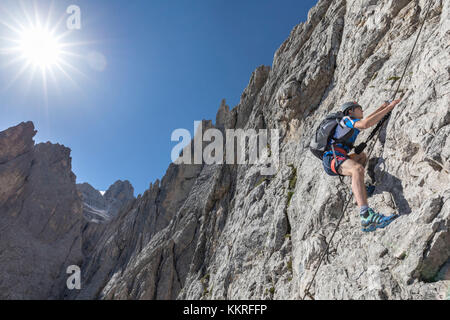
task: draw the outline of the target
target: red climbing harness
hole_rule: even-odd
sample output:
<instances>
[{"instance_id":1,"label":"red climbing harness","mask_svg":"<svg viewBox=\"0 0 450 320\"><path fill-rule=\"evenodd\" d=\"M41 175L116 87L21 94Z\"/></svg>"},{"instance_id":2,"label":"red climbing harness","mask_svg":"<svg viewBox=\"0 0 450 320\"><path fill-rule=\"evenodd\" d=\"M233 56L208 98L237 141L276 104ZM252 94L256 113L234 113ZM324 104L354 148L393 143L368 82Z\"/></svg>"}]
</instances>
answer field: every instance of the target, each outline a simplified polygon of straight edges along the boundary
<instances>
[{"instance_id":1,"label":"red climbing harness","mask_svg":"<svg viewBox=\"0 0 450 320\"><path fill-rule=\"evenodd\" d=\"M336 156L331 160L330 167L333 172L338 175L340 175L337 171L341 164L345 161L349 159L349 158L346 151L343 149L338 147L334 147L335 153L336 151ZM337 167L336 164L336 160L337 162Z\"/></svg>"}]
</instances>

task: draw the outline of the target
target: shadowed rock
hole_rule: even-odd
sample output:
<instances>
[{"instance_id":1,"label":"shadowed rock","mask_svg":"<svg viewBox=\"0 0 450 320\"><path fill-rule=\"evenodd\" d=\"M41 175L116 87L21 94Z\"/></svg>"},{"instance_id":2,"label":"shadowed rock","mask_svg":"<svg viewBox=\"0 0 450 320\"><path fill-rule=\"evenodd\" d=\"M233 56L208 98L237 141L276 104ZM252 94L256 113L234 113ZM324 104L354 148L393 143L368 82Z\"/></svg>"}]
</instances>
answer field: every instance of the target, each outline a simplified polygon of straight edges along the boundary
<instances>
[{"instance_id":1,"label":"shadowed rock","mask_svg":"<svg viewBox=\"0 0 450 320\"><path fill-rule=\"evenodd\" d=\"M66 285L66 268L71 265L82 265L81 247L82 206L75 187L75 176L71 170L70 149L49 143L34 145L33 137L36 132L32 123L26 122L0 133L1 158L0 171L0 299L59 299Z\"/></svg>"}]
</instances>

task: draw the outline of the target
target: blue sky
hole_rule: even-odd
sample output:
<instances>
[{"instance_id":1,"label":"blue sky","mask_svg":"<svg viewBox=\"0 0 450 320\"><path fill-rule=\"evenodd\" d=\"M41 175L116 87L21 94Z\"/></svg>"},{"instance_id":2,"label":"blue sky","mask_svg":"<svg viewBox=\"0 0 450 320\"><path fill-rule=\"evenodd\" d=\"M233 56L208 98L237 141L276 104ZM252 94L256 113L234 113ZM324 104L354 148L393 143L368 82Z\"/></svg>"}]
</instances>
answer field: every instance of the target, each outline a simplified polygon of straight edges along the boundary
<instances>
[{"instance_id":1,"label":"blue sky","mask_svg":"<svg viewBox=\"0 0 450 320\"><path fill-rule=\"evenodd\" d=\"M39 71L31 79L31 70L26 70L12 83L24 63L20 61L7 65L14 58L8 54L0 54L0 131L27 120L33 121L37 130L36 142L60 143L72 149L72 168L77 177L77 183L88 182L101 191L119 179L129 180L135 188L136 195L145 191L151 182L163 177L170 162L171 149L177 144L170 141L171 132L179 127L193 131L193 120L214 119L222 98L226 99L231 108L236 105L254 69L260 65L271 65L275 51L289 35L294 26L306 20L308 11L318 1L314 0L204 0L200 1L106 0L53 0L52 24L61 19L62 23L56 31L60 34L65 33L66 8L73 3L81 8L81 30L75 30L66 35L62 42L75 44L67 49L74 55L64 58L71 67L64 66L65 74L55 69L53 77L47 76L47 89ZM23 0L21 7L18 0L2 0L0 20L12 24L27 21L24 12L32 13L36 10L42 20L46 20L52 0ZM16 35L0 24L0 49L10 46L10 39ZM104 57L107 66L102 70L91 66L86 57L94 55Z\"/></svg>"}]
</instances>

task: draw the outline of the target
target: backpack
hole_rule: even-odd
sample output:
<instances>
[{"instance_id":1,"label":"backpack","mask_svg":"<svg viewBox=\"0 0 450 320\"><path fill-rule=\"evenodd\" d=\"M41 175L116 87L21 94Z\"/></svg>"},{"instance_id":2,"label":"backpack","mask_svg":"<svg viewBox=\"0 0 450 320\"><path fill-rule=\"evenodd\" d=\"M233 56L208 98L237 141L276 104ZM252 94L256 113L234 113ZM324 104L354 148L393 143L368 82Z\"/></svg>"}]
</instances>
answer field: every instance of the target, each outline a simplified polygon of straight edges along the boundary
<instances>
[{"instance_id":1,"label":"backpack","mask_svg":"<svg viewBox=\"0 0 450 320\"><path fill-rule=\"evenodd\" d=\"M343 124L340 123L345 116L343 112L338 112L330 114L320 123L312 140L309 147L311 152L318 158L322 160L323 156L326 151L331 139L333 136L338 125L344 128ZM352 148L354 146L346 142L354 133L354 129L348 128L346 126L346 129L341 137L334 139L336 143L341 143Z\"/></svg>"}]
</instances>

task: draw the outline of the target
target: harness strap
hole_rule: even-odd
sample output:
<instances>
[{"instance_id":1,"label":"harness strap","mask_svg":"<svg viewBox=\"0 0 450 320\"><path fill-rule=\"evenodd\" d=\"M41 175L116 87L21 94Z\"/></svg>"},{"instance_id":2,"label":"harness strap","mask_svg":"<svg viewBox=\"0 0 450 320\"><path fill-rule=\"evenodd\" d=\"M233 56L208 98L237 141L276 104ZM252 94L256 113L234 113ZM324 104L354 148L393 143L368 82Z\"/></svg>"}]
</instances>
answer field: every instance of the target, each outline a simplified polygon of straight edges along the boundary
<instances>
[{"instance_id":1,"label":"harness strap","mask_svg":"<svg viewBox=\"0 0 450 320\"><path fill-rule=\"evenodd\" d=\"M336 156L336 158L332 159L331 162L330 167L331 165L331 170L336 174L342 176L344 175L342 175L338 172L336 167L338 159L340 161L341 161L345 159L347 158L345 158L340 156Z\"/></svg>"},{"instance_id":2,"label":"harness strap","mask_svg":"<svg viewBox=\"0 0 450 320\"><path fill-rule=\"evenodd\" d=\"M344 177L338 171L336 167L337 161L337 159L334 145L332 143L331 148L332 146L333 156L334 158L332 160L330 164L331 165L331 169L334 173L338 175L341 183L343 183L342 177ZM347 154L345 151L345 150L338 148L338 149L342 150ZM343 158L345 157L340 157Z\"/></svg>"},{"instance_id":3,"label":"harness strap","mask_svg":"<svg viewBox=\"0 0 450 320\"><path fill-rule=\"evenodd\" d=\"M334 151L340 153L345 156L348 156L348 154L346 150L342 148L338 147L331 146L334 148Z\"/></svg>"}]
</instances>

